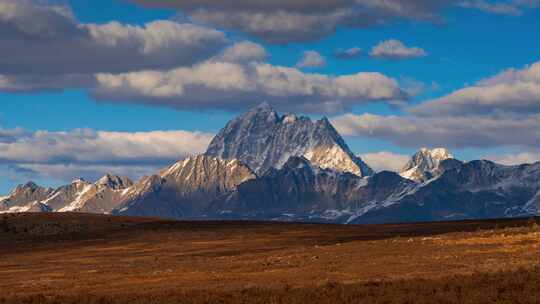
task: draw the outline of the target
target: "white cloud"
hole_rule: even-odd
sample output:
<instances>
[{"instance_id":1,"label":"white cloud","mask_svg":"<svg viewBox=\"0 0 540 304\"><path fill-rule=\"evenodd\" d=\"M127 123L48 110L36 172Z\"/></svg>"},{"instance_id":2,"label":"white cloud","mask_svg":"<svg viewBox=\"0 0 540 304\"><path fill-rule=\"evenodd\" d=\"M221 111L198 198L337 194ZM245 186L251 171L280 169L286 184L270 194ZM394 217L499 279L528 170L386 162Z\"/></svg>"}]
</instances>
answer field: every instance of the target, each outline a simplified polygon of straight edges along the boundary
<instances>
[{"instance_id":1,"label":"white cloud","mask_svg":"<svg viewBox=\"0 0 540 304\"><path fill-rule=\"evenodd\" d=\"M149 7L160 7L175 8L185 15L199 22L251 34L273 43L286 43L316 40L332 34L340 27L363 28L383 25L406 20L436 22L443 20L442 14L444 10L456 6L466 9L481 10L492 14L521 15L525 10L537 7L540 1L536 0L503 0L497 1L475 0L334 0L321 1L298 0L260 1L226 0L130 0Z\"/></svg>"},{"instance_id":2,"label":"white cloud","mask_svg":"<svg viewBox=\"0 0 540 304\"><path fill-rule=\"evenodd\" d=\"M537 62L520 70L514 69L510 69L494 76L483 80L472 86L461 89L443 97L423 103L409 110L416 115L432 116L465 115L491 115L494 113L518 113L527 114L540 112L540 62Z\"/></svg>"},{"instance_id":3,"label":"white cloud","mask_svg":"<svg viewBox=\"0 0 540 304\"><path fill-rule=\"evenodd\" d=\"M302 58L300 60L296 65L296 67L303 68L320 68L325 66L326 65L326 61L324 57L319 53L315 51L305 51L303 54Z\"/></svg>"},{"instance_id":4,"label":"white cloud","mask_svg":"<svg viewBox=\"0 0 540 304\"><path fill-rule=\"evenodd\" d=\"M502 146L540 148L540 63L535 63L522 69L511 69L480 81L473 86L461 89L441 98L425 102L407 109L405 116L385 116L366 114L362 115L348 114L333 118L333 121L339 131L347 135L375 137L410 147L427 145L463 148L472 147L498 147Z\"/></svg>"},{"instance_id":5,"label":"white cloud","mask_svg":"<svg viewBox=\"0 0 540 304\"><path fill-rule=\"evenodd\" d=\"M138 100L146 103L181 108L217 108L226 109L243 108L255 105L263 101L268 101L278 107L292 109L302 109L307 111L320 113L341 111L353 105L379 101L404 100L409 97L399 87L396 81L379 73L361 73L336 77L312 73L305 73L293 68L275 66L265 63L237 64L239 63L208 61L190 68L180 68L167 71L149 71L119 74L98 74L97 79L98 84L93 93L98 97L108 100Z\"/></svg>"},{"instance_id":6,"label":"white cloud","mask_svg":"<svg viewBox=\"0 0 540 304\"><path fill-rule=\"evenodd\" d=\"M97 131L86 129L80 129L67 132L57 132L39 131L32 133L27 132L14 136L10 141L0 142L0 163L7 164L27 165L31 164L48 165L58 164L65 165L83 165L87 164L100 165L151 165L166 164L204 151L211 139L212 135L198 132L178 131L168 131L134 132L135 133Z\"/></svg>"},{"instance_id":7,"label":"white cloud","mask_svg":"<svg viewBox=\"0 0 540 304\"><path fill-rule=\"evenodd\" d=\"M195 22L221 27L233 29L237 29L262 38L267 42L276 43L287 43L295 41L310 41L318 39L331 33L336 29L337 25L347 12L342 11L338 11L331 13L323 13L307 14L285 11L286 10L270 12L237 11L230 12L219 10L212 10L202 9L190 13Z\"/></svg>"},{"instance_id":8,"label":"white cloud","mask_svg":"<svg viewBox=\"0 0 540 304\"><path fill-rule=\"evenodd\" d=\"M39 1L21 0L0 0L0 39L3 45L0 49L0 69L3 76L32 75L56 75L89 74L103 72L125 72L143 69L149 69L192 64L201 61L218 52L227 42L224 33L216 30L190 24L167 21L155 21L142 25L126 25L115 22L104 24L90 24L80 23L69 13L70 9L57 6L41 5Z\"/></svg>"},{"instance_id":9,"label":"white cloud","mask_svg":"<svg viewBox=\"0 0 540 304\"><path fill-rule=\"evenodd\" d=\"M362 154L359 156L372 168L376 171L390 171L399 172L406 164L409 160L411 156L401 154L397 154L392 152L386 151L382 151L378 152Z\"/></svg>"},{"instance_id":10,"label":"white cloud","mask_svg":"<svg viewBox=\"0 0 540 304\"><path fill-rule=\"evenodd\" d=\"M384 116L369 114L358 115L352 114L346 114L332 119L333 124L340 133L351 136L364 136L387 140L402 146L415 148L419 146L437 146L461 148L472 147L528 146L533 147L540 147L540 114L521 116L504 115L492 116L452 116L430 117L402 116Z\"/></svg>"},{"instance_id":11,"label":"white cloud","mask_svg":"<svg viewBox=\"0 0 540 304\"><path fill-rule=\"evenodd\" d=\"M198 22L240 31L254 35L273 43L284 43L315 40L331 34L339 27L355 27L362 28L381 25L405 19L412 20L427 20L431 21L440 19L439 14L443 8L451 6L456 0L338 0L324 1L320 0L312 1L303 0L273 1L213 0L187 1L180 0L176 1L134 0L131 1L151 7L161 7L176 8Z\"/></svg>"},{"instance_id":12,"label":"white cloud","mask_svg":"<svg viewBox=\"0 0 540 304\"><path fill-rule=\"evenodd\" d=\"M258 44L251 42L247 41L243 41L234 44L223 51L216 59L215 57L215 61L220 62L237 62L237 63L257 61L264 61L267 59L268 55L265 48Z\"/></svg>"},{"instance_id":13,"label":"white cloud","mask_svg":"<svg viewBox=\"0 0 540 304\"><path fill-rule=\"evenodd\" d=\"M65 132L49 132L45 131L27 132L21 129L5 130L0 129L0 171L8 176L10 180L19 182L30 179L40 179L69 181L77 177L82 177L88 180L95 180L107 173L122 175L136 179L144 175L154 174L157 170L186 157L204 152L213 135L207 133L183 131L115 132L97 131L84 129Z\"/></svg>"},{"instance_id":14,"label":"white cloud","mask_svg":"<svg viewBox=\"0 0 540 304\"><path fill-rule=\"evenodd\" d=\"M0 74L0 92L17 93L39 92L48 91L62 91L68 88L83 88L94 87L96 83L95 76L91 74L70 74L58 75L36 74L27 74L5 75Z\"/></svg>"},{"instance_id":15,"label":"white cloud","mask_svg":"<svg viewBox=\"0 0 540 304\"><path fill-rule=\"evenodd\" d=\"M490 160L498 163L506 165L517 165L527 163L532 164L530 163L535 163L540 161L540 152L523 152L519 153L512 154L492 155L488 155L483 158Z\"/></svg>"},{"instance_id":16,"label":"white cloud","mask_svg":"<svg viewBox=\"0 0 540 304\"><path fill-rule=\"evenodd\" d=\"M421 48L417 47L408 47L404 45L401 41L394 39L383 41L377 45L373 47L369 55L376 58L391 59L407 59L414 58L423 57L427 56L427 52Z\"/></svg>"}]
</instances>

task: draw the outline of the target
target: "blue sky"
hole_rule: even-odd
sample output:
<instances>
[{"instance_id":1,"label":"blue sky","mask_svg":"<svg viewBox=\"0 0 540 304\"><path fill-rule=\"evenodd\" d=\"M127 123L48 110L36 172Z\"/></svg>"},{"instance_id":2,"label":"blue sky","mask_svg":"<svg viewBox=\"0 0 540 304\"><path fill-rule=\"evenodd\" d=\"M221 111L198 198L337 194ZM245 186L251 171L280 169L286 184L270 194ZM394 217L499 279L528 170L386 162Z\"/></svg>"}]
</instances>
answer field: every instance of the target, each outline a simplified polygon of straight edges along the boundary
<instances>
[{"instance_id":1,"label":"blue sky","mask_svg":"<svg viewBox=\"0 0 540 304\"><path fill-rule=\"evenodd\" d=\"M446 5L429 12L437 15L436 22L403 14L382 24L366 27L348 27L338 23L335 30L310 39L288 39L286 43L271 41L287 36L280 31L271 38L266 34L255 34L239 25L218 24L194 18L195 13L180 5L174 8L150 8L127 1L88 1L76 0L48 3L24 0L25 8L36 14L55 5L71 10L73 23L102 25L116 20L123 26L131 25L143 27L150 22L162 20L178 23L192 23L205 29L219 31L227 42L222 42L219 37L203 37L221 45L208 51L208 59L239 42L249 41L262 47L267 55L263 63L275 67L288 67L306 74L321 74L333 78L367 72L375 72L395 81L399 90L415 92L397 104L394 97L377 98L362 95L338 102L334 110L315 111L309 100L290 108L298 96L294 94L273 100L273 92L239 94L239 104L229 105L236 95L220 103L219 98L227 93L208 93L215 101L202 100L209 105L197 107L198 97L189 96L193 90L186 90L180 101L175 101L174 96L165 98L141 94L139 88L130 87L121 92L110 91L100 94L86 85L71 85L55 79L60 75L45 68L34 73L31 67L21 73L0 61L0 75L6 77L8 85L3 86L0 77L0 141L5 147L0 146L0 173L5 172L0 182L0 194L6 193L17 184L31 178L47 185L59 185L76 173L94 179L109 164L128 174L137 175L146 170L150 172L167 161L189 155L190 151L182 148L177 155L166 154L150 166L145 155L127 155L131 165L140 167L141 158L147 168L131 172L119 158L109 159L90 155L88 159L76 160L49 152L50 145L58 144L58 135L85 128L101 136L99 132L151 133L155 131L187 131L210 135L218 131L228 120L258 102L269 101L280 111L298 111L314 117L329 116L346 138L354 153L367 154L388 151L398 156L409 155L421 146L445 145L445 139L433 141L432 134L417 131L404 135L386 119L390 116L404 117L408 123L418 123L418 128L429 124L425 115L415 116L410 110L435 99L461 111L428 118L446 120L456 117L470 118L466 104L479 99L473 96L465 100L444 100L454 92L476 86L478 82L512 68L523 72L540 60L540 41L537 37L540 26L540 12L534 0L524 7L516 1L470 1L469 7ZM522 99L508 95L508 101L486 101L488 110L478 112L470 121L471 139L463 140L449 130L442 131L454 155L463 159L491 157L502 162L536 161L539 154L535 144L527 141L491 139L492 129L484 131L485 125L476 126L475 122L485 119L500 120L499 116L485 116L486 112L496 113L520 121L535 121L540 98L535 90L527 96L530 108L518 111L508 110L511 103L523 104ZM373 47L389 39L399 40L405 48L421 48L427 55L393 59L388 55L377 58L369 55ZM41 76L54 80L54 90L40 88L18 89L10 80L19 75ZM193 67L206 59L190 62L190 58L171 58L175 65L168 66L158 63L155 68L141 67L125 65L126 72L155 71L162 73L181 67ZM324 66L295 67L306 51L315 51L325 60ZM344 60L333 55L339 49L345 50L354 47L362 48L362 55ZM46 149L51 158L36 159L34 155L16 157L12 154L23 155L31 146L34 142L36 149ZM361 122L365 113L376 115L379 122L376 130L366 130ZM492 8L502 2L521 11L518 15L511 10L494 13ZM151 144L154 137L127 143L127 147ZM11 139L2 141L1 132L12 134L15 130L24 135L9 135ZM0 22L11 22L2 18L2 2L10 4L10 0L2 0L0 4ZM527 125L516 129L534 133L535 128ZM0 48L8 48L9 39L0 39ZM521 81L537 85L536 76ZM508 80L503 87L512 88L516 81ZM36 131L47 131L48 135L36 138ZM44 169L52 161L60 169ZM85 58L76 58L64 64L76 64ZM403 143L402 135L411 137L411 144ZM13 53L0 53L8 62ZM116 77L121 71L103 71ZM488 84L486 91L499 88ZM60 174L61 166L70 167ZM94 71L83 77L94 77ZM9 147L13 152L2 154ZM197 89L196 94L207 95ZM183 138L177 144L183 147ZM82 166L97 167L88 170ZM423 144L422 133L427 137ZM91 141L84 137L83 143ZM11 35L1 31L0 35Z\"/></svg>"}]
</instances>

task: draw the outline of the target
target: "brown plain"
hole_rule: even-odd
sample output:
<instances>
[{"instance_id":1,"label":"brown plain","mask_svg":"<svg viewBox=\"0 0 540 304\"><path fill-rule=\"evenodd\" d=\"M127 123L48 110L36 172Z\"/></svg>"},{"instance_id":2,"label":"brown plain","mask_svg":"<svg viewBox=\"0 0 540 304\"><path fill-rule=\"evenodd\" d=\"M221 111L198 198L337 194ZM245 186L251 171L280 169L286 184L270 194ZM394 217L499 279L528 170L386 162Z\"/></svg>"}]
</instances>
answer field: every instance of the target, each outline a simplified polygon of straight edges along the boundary
<instances>
[{"instance_id":1,"label":"brown plain","mask_svg":"<svg viewBox=\"0 0 540 304\"><path fill-rule=\"evenodd\" d=\"M243 222L189 222L79 214L22 214L18 215L0 215L0 303L540 303L540 229L535 219L525 219L382 225L353 226Z\"/></svg>"}]
</instances>

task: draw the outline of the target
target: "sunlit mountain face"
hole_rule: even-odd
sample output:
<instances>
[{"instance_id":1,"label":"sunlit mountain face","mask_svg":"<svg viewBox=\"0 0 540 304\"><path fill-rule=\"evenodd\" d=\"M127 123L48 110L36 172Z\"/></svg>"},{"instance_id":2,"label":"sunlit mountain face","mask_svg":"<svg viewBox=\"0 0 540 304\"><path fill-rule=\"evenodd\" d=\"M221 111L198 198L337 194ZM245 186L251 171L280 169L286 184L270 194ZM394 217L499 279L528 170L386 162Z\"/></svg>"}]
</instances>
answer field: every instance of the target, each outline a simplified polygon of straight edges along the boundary
<instances>
[{"instance_id":1,"label":"sunlit mountain face","mask_svg":"<svg viewBox=\"0 0 540 304\"><path fill-rule=\"evenodd\" d=\"M437 221L533 216L540 213L538 197L540 192L540 163L508 166L485 160L464 162L457 159L445 148L422 148L414 154L400 172L382 171L377 173L359 157L354 155L340 135L326 118L316 121L293 114L279 115L268 103L262 103L230 121L211 141L206 152L177 162L135 182L128 178L107 174L94 183L79 179L57 189L42 187L32 182L16 187L10 194L0 200L0 213L41 212L67 212L159 217L175 219L222 219L337 223L342 224Z\"/></svg>"}]
</instances>

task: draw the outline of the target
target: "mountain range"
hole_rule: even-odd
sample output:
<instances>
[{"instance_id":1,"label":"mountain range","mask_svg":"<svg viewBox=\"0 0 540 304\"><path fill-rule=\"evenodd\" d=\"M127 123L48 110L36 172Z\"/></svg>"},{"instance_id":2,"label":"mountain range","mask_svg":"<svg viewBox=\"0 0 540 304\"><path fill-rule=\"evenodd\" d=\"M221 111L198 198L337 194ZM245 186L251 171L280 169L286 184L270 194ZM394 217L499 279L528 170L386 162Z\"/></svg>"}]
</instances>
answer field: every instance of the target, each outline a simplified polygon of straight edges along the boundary
<instances>
[{"instance_id":1,"label":"mountain range","mask_svg":"<svg viewBox=\"0 0 540 304\"><path fill-rule=\"evenodd\" d=\"M359 157L354 155L343 139L326 118L316 121L293 114L279 115L269 104L262 104L229 122L215 137L204 154L187 158L135 183L128 178L108 174L93 184L78 178L68 185L54 189L41 187L31 182L17 187L7 196L0 199L0 213L13 212L80 212L190 219L244 219L344 223L373 223L450 220L510 217L540 214L540 163L506 166L483 160L464 162L456 159L444 148L420 149L400 172L375 172Z\"/></svg>"}]
</instances>

